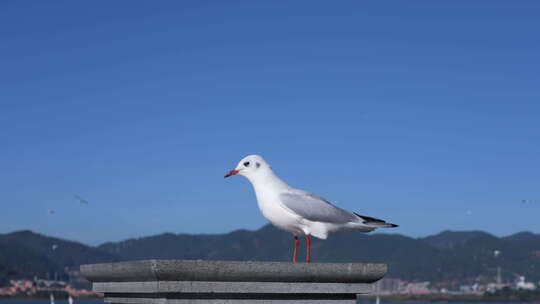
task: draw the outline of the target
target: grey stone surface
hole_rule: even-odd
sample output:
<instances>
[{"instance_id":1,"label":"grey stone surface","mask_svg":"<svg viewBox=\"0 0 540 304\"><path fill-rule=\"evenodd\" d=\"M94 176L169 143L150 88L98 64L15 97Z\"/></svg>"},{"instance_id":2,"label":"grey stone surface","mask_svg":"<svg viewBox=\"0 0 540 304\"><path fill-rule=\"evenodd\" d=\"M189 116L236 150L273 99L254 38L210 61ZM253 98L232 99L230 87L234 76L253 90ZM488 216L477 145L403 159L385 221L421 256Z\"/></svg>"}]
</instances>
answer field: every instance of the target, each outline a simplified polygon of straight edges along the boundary
<instances>
[{"instance_id":1,"label":"grey stone surface","mask_svg":"<svg viewBox=\"0 0 540 304\"><path fill-rule=\"evenodd\" d=\"M81 265L81 272L87 279L93 282L170 281L209 281L232 282L236 281L245 282L295 282L342 283L372 283L383 277L387 270L387 266L382 264L334 263L312 263L268 262L240 262L218 261L186 260L146 260L144 261L135 261L103 264Z\"/></svg>"},{"instance_id":2,"label":"grey stone surface","mask_svg":"<svg viewBox=\"0 0 540 304\"><path fill-rule=\"evenodd\" d=\"M282 303L305 304L356 303L356 295L372 292L372 283L383 277L387 269L386 265L378 264L328 263L298 264L279 262L236 262L189 260L147 260L104 264L81 265L81 273L93 283L94 291L104 293L105 302L123 304L228 304L236 303L243 304L271 304Z\"/></svg>"},{"instance_id":3,"label":"grey stone surface","mask_svg":"<svg viewBox=\"0 0 540 304\"><path fill-rule=\"evenodd\" d=\"M256 282L229 282L181 281L158 281L154 282L98 282L93 284L93 290L102 293L164 293L261 293L294 294L305 293L314 294L364 294L372 292L372 284L360 283L310 283Z\"/></svg>"}]
</instances>

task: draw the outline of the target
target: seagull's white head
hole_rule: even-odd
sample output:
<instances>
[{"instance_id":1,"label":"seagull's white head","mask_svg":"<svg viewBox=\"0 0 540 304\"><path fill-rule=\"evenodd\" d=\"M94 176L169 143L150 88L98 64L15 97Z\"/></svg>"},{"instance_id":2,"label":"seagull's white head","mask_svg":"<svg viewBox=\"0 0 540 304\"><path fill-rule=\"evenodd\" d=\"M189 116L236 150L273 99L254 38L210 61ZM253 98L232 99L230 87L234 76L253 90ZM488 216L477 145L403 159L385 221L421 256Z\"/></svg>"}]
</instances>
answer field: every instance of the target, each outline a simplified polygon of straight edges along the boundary
<instances>
[{"instance_id":1,"label":"seagull's white head","mask_svg":"<svg viewBox=\"0 0 540 304\"><path fill-rule=\"evenodd\" d=\"M245 177L251 181L259 176L264 176L271 172L272 172L269 165L261 156L257 155L249 155L242 159L238 164L235 169L229 171L224 177L229 177L233 175L240 175Z\"/></svg>"}]
</instances>

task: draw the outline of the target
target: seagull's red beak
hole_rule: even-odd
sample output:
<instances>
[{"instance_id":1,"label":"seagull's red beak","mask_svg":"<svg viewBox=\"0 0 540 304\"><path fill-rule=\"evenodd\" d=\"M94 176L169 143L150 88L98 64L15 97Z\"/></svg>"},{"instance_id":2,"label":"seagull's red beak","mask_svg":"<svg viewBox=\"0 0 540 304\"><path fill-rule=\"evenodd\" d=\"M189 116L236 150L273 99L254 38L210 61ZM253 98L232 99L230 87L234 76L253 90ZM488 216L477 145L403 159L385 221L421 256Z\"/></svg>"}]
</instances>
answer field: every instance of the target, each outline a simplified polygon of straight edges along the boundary
<instances>
[{"instance_id":1,"label":"seagull's red beak","mask_svg":"<svg viewBox=\"0 0 540 304\"><path fill-rule=\"evenodd\" d=\"M231 170L223 177L225 178L238 174L239 170Z\"/></svg>"}]
</instances>

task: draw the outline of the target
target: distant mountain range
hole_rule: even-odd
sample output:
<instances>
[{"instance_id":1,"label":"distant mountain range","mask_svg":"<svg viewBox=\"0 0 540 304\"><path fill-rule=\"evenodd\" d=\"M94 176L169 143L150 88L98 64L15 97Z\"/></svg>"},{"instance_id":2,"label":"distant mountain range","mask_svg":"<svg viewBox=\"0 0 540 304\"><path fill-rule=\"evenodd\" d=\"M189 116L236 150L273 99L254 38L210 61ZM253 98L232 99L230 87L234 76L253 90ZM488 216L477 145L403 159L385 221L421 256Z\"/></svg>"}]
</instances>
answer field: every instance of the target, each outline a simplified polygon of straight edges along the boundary
<instances>
[{"instance_id":1,"label":"distant mountain range","mask_svg":"<svg viewBox=\"0 0 540 304\"><path fill-rule=\"evenodd\" d=\"M516 275L525 275L528 280L540 281L540 234L524 232L501 238L479 231L444 231L439 234L422 238L413 238L397 234L380 234L340 233L332 235L328 240L313 240L313 260L320 262L374 262L387 263L389 267L388 277L417 281L426 280L438 282L486 280L493 281L500 265L504 280L513 280ZM11 278L29 278L35 276L44 277L46 273L63 272L67 267L72 269L86 263L110 262L123 260L156 259L197 259L220 260L290 261L292 252L292 236L267 225L256 231L238 230L225 234L207 235L175 234L169 233L117 242L109 242L96 247L89 246L79 243L46 236L29 231L22 231L5 234L0 234L0 284ZM495 250L501 251L499 255L495 256Z\"/></svg>"}]
</instances>

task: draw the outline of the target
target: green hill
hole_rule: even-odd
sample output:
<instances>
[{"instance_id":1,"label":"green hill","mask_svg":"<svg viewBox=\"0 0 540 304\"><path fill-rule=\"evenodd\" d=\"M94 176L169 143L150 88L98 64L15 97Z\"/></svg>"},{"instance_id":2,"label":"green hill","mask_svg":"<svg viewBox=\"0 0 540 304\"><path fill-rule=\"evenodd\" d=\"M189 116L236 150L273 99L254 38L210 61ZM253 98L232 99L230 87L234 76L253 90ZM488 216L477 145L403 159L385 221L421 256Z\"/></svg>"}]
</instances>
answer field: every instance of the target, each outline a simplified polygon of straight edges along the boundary
<instances>
[{"instance_id":1,"label":"green hill","mask_svg":"<svg viewBox=\"0 0 540 304\"><path fill-rule=\"evenodd\" d=\"M315 239L313 243L313 259L319 262L380 262L389 264L390 268L387 277L401 278L407 280L426 280L440 282L485 280L493 282L498 266L502 268L503 279L512 280L517 274L524 275L530 280L540 281L540 235L527 232L523 232L500 238L481 231L445 231L436 235L420 238L413 238L397 234L337 233L324 241ZM158 259L200 259L223 260L290 261L292 253L292 238L290 234L268 225L256 231L239 230L224 234L209 235L205 234L196 235L167 233L117 242L109 242L94 248L80 243L53 238L27 231L23 231L0 235L0 280L37 275L43 277L46 273L61 272L67 267L74 268L86 263L109 262L121 260ZM500 255L495 257L494 250L500 250Z\"/></svg>"},{"instance_id":2,"label":"green hill","mask_svg":"<svg viewBox=\"0 0 540 304\"><path fill-rule=\"evenodd\" d=\"M62 274L66 268L71 269L78 268L80 264L114 261L120 260L122 258L96 248L79 243L46 236L29 231L19 231L17 232L0 235L0 283L5 283L6 279L19 278L30 278L36 275L40 277L45 277L48 272L51 275L56 272Z\"/></svg>"}]
</instances>

